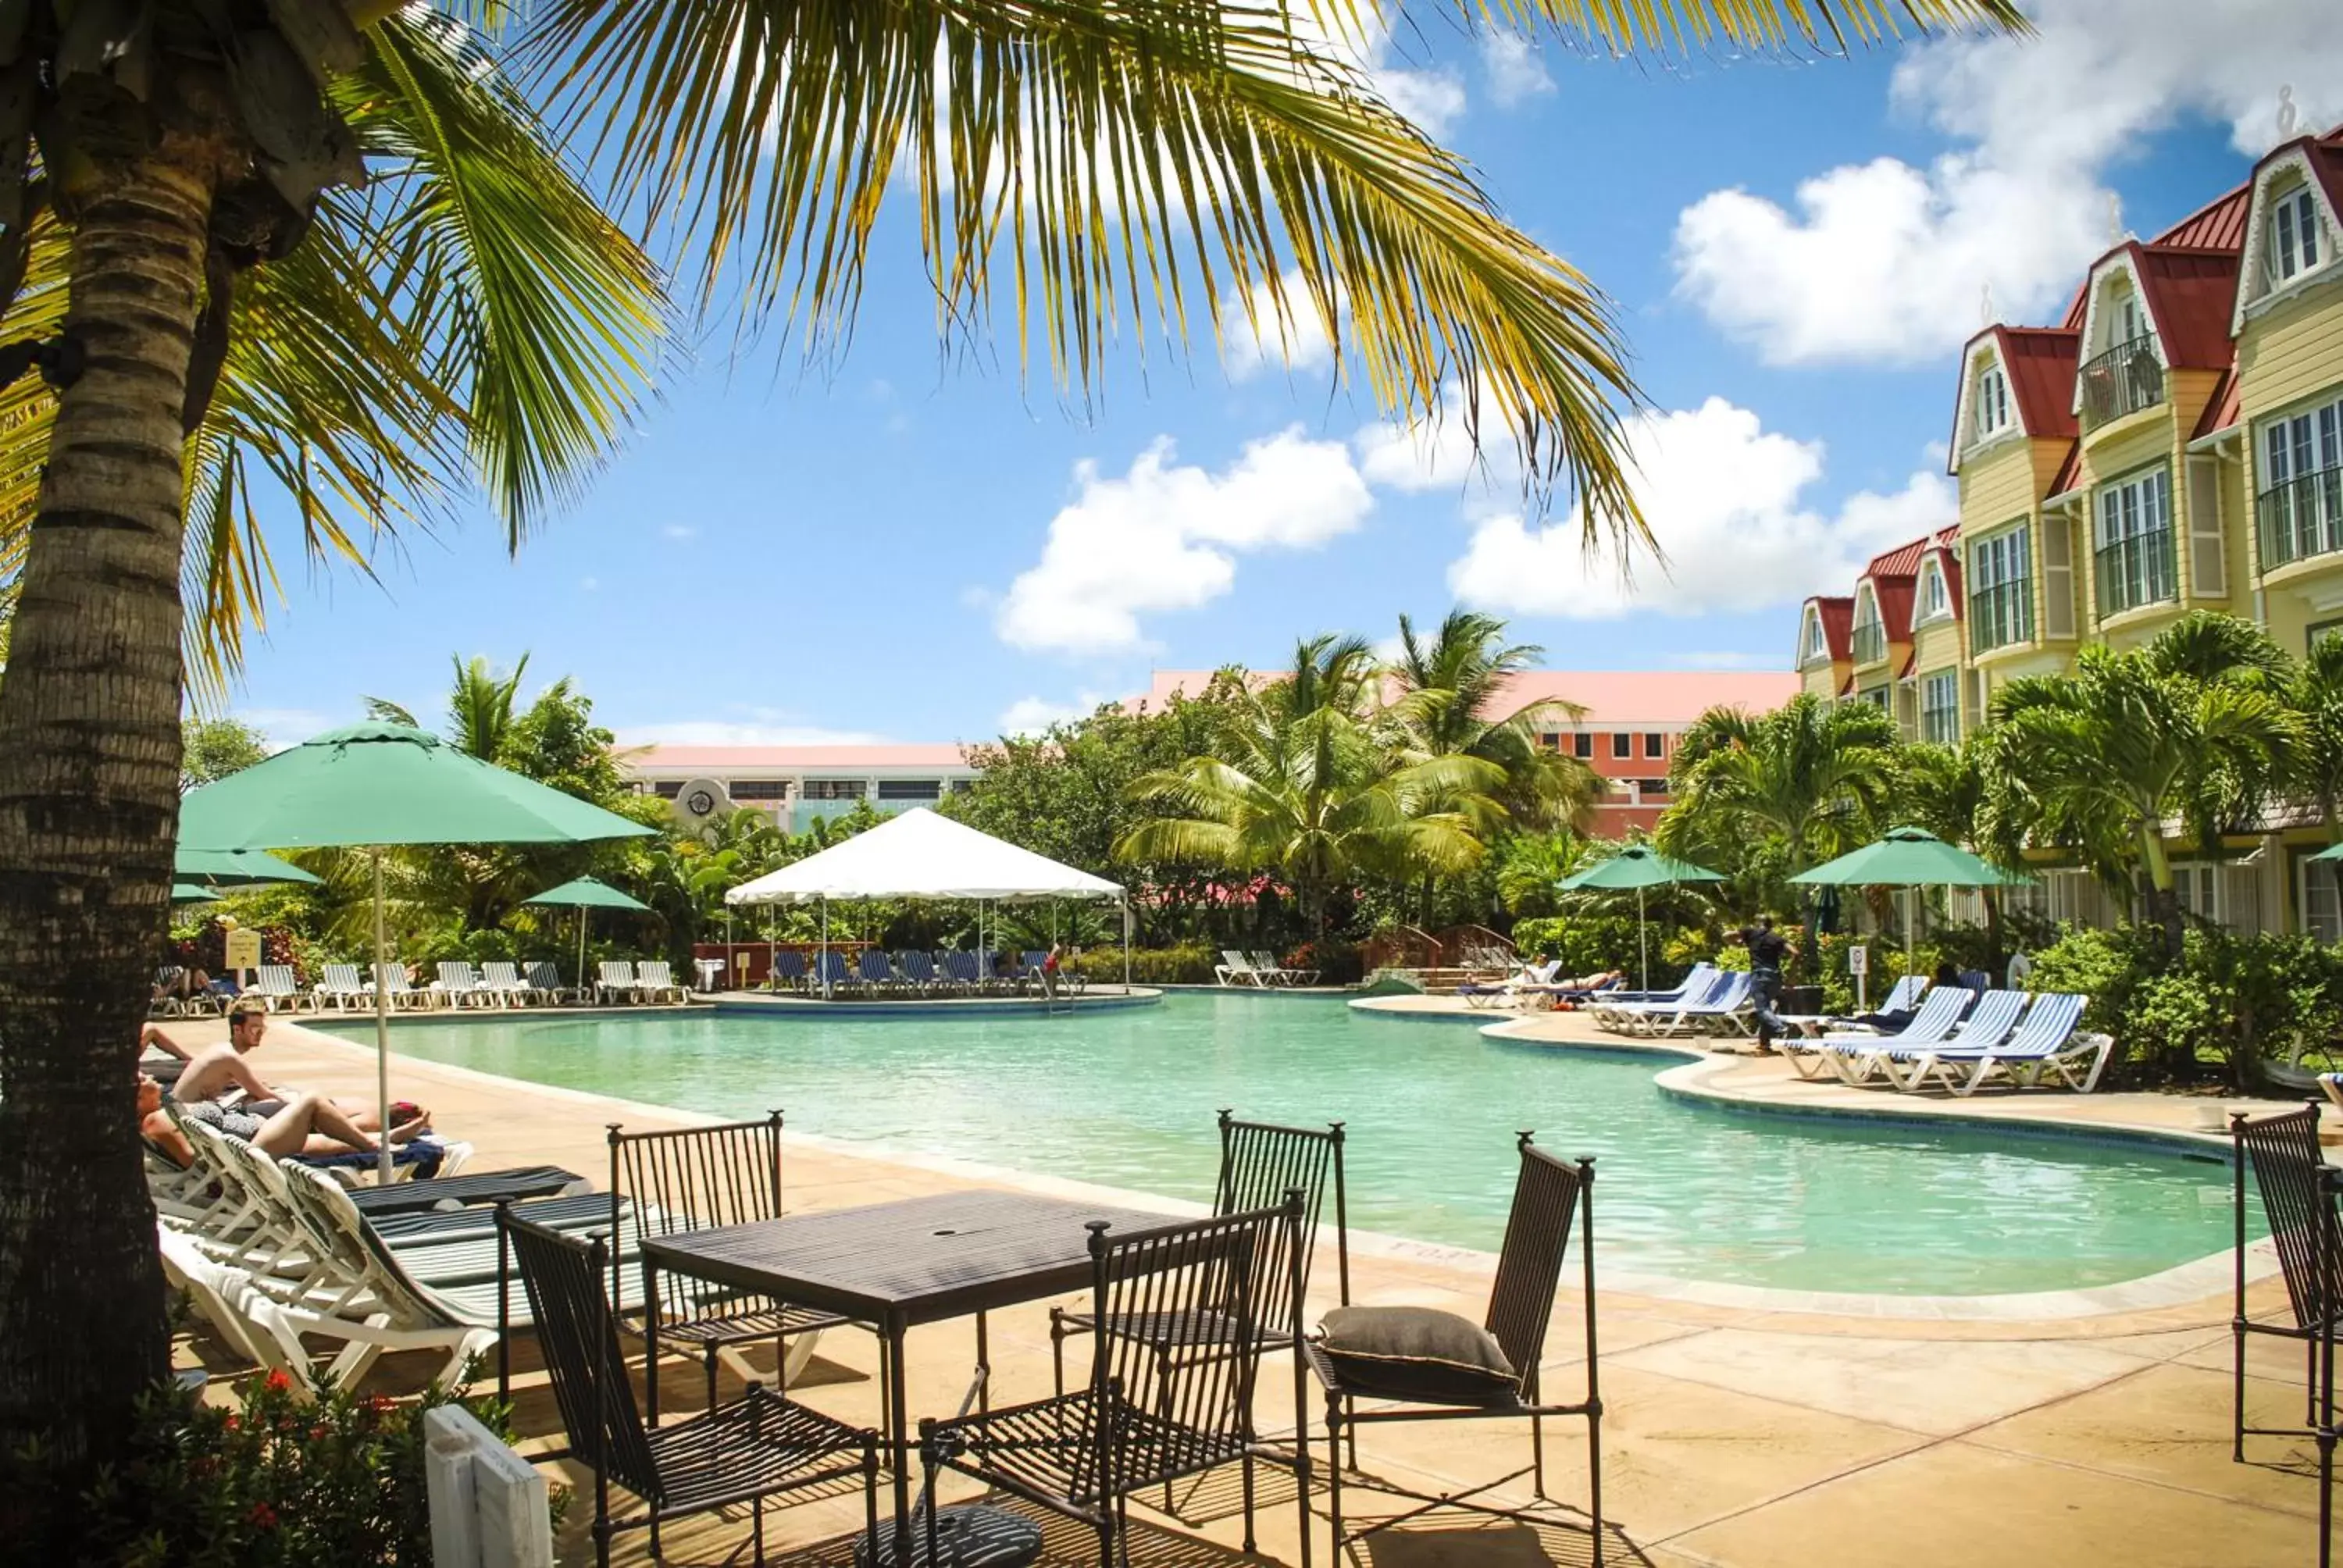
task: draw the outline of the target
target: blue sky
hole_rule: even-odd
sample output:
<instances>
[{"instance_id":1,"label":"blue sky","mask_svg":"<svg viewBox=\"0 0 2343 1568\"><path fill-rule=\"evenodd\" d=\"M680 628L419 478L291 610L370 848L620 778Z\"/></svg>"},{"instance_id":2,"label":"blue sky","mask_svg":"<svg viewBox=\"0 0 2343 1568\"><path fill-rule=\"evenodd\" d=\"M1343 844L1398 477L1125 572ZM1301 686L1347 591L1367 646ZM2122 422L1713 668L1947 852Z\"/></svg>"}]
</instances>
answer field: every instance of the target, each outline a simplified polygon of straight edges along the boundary
<instances>
[{"instance_id":1,"label":"blue sky","mask_svg":"<svg viewBox=\"0 0 2343 1568\"><path fill-rule=\"evenodd\" d=\"M1578 554L1569 517L1522 518L1514 488L1461 477L1455 426L1409 433L1383 425L1363 389L1333 387L1322 338L1299 335L1285 365L1242 349L1121 355L1095 407L1070 409L1042 376L1022 384L1005 343L984 363L941 364L910 234L881 247L850 353L832 370L803 372L778 344L677 367L639 431L584 498L510 558L488 517L381 561L379 586L344 570L289 582L231 706L285 742L357 714L361 693L437 712L451 655L530 659L530 683L572 675L624 739L713 741L967 740L1145 687L1150 668L1278 663L1297 637L1334 628L1386 638L1402 610L1433 620L1461 598L1500 610L1558 667L1785 666L1800 598L1844 583L1863 557L1951 518L1943 459L1958 344L1977 327L1985 288L2004 320L2048 320L2117 224L2146 235L2231 185L2278 136L2278 86L2290 82L2307 130L2343 116L2343 47L2327 0L2043 0L2036 42L1950 40L1838 61L1626 65L1459 33L1433 11L1416 32L1357 46L1393 97L1473 159L1507 215L1612 293L1653 411L1633 437L1672 575L1645 565L1631 588Z\"/></svg>"}]
</instances>

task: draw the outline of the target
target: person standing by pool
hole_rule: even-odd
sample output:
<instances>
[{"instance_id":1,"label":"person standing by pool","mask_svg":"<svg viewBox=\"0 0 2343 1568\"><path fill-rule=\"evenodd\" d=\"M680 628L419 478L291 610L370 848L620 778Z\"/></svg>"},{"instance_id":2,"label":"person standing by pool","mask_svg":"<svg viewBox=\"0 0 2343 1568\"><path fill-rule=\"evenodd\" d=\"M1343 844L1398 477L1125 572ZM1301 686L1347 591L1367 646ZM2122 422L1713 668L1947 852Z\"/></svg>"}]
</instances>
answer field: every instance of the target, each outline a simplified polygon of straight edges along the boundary
<instances>
[{"instance_id":1,"label":"person standing by pool","mask_svg":"<svg viewBox=\"0 0 2343 1568\"><path fill-rule=\"evenodd\" d=\"M1774 930L1770 916L1759 915L1751 926L1729 934L1726 940L1745 947L1750 954L1754 1006L1759 1054L1771 1054L1773 1039L1787 1030L1775 1010L1781 993L1784 966L1796 957L1797 950Z\"/></svg>"},{"instance_id":2,"label":"person standing by pool","mask_svg":"<svg viewBox=\"0 0 2343 1568\"><path fill-rule=\"evenodd\" d=\"M1061 946L1054 941L1045 955L1041 969L1041 978L1045 1001L1053 1002L1055 999L1062 953Z\"/></svg>"}]
</instances>

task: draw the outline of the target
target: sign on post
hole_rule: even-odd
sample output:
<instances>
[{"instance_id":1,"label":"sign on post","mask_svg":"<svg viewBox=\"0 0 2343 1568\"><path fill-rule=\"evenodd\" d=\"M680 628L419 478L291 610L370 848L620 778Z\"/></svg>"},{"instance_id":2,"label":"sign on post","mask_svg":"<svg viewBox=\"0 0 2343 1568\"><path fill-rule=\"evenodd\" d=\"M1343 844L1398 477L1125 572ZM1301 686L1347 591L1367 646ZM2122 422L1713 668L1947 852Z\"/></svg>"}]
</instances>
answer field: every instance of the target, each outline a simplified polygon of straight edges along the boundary
<instances>
[{"instance_id":1,"label":"sign on post","mask_svg":"<svg viewBox=\"0 0 2343 1568\"><path fill-rule=\"evenodd\" d=\"M1867 1010L1865 995L1868 967L1868 956L1867 946L1861 944L1850 945L1847 950L1848 970L1855 984L1857 1010Z\"/></svg>"},{"instance_id":2,"label":"sign on post","mask_svg":"<svg viewBox=\"0 0 2343 1568\"><path fill-rule=\"evenodd\" d=\"M241 976L245 971L256 970L262 962L262 936L257 930L237 929L226 933L224 964L227 970Z\"/></svg>"}]
</instances>

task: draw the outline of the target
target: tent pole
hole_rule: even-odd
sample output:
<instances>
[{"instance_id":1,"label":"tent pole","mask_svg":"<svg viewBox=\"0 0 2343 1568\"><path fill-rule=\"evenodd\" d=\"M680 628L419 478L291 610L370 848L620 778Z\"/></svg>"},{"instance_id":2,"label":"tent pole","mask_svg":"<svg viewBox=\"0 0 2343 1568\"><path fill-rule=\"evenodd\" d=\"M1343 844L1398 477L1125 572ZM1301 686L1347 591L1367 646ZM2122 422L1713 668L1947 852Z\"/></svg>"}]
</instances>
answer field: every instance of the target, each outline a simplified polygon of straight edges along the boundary
<instances>
[{"instance_id":1,"label":"tent pole","mask_svg":"<svg viewBox=\"0 0 2343 1568\"><path fill-rule=\"evenodd\" d=\"M723 986L719 989L729 990L733 982L735 965L733 936L733 921L731 907L728 901L725 910L725 971Z\"/></svg>"},{"instance_id":2,"label":"tent pole","mask_svg":"<svg viewBox=\"0 0 2343 1568\"><path fill-rule=\"evenodd\" d=\"M828 955L828 932L829 929L827 898L825 894L820 900L820 966L822 977L822 990L825 1000L831 1000L830 972L827 962Z\"/></svg>"},{"instance_id":3,"label":"tent pole","mask_svg":"<svg viewBox=\"0 0 2343 1568\"><path fill-rule=\"evenodd\" d=\"M375 991L378 1130L377 1133L378 1182L388 1186L393 1176L393 1161L389 1138L389 1100L387 1061L389 1047L388 995L386 982L388 961L382 850L378 848L372 849L374 935L376 954Z\"/></svg>"}]
</instances>

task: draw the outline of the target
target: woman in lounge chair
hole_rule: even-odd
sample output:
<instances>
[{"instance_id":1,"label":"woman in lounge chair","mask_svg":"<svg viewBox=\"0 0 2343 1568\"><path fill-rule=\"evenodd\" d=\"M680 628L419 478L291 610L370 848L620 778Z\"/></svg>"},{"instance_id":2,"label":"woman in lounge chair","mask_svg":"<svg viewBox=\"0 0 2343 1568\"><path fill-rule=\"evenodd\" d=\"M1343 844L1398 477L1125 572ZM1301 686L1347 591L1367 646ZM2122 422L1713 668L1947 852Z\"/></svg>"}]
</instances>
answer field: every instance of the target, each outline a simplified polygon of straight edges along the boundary
<instances>
[{"instance_id":1,"label":"woman in lounge chair","mask_svg":"<svg viewBox=\"0 0 2343 1568\"><path fill-rule=\"evenodd\" d=\"M275 1158L303 1154L373 1153L379 1148L374 1140L327 1101L313 1093L301 1093L265 1118L209 1101L182 1105L182 1113L249 1143ZM193 1163L195 1151L163 1107L161 1085L143 1072L138 1080L137 1106L142 1132L149 1141L184 1168ZM420 1110L390 1130L387 1140L396 1146L431 1131L429 1112Z\"/></svg>"}]
</instances>

